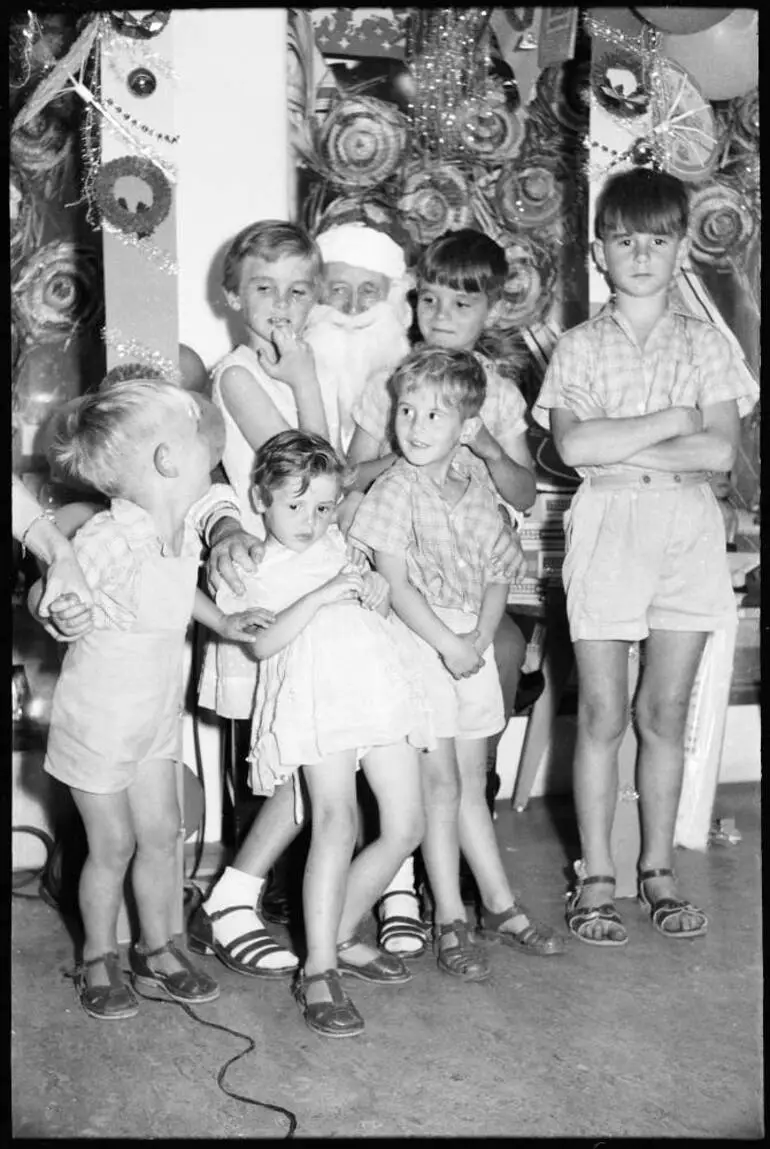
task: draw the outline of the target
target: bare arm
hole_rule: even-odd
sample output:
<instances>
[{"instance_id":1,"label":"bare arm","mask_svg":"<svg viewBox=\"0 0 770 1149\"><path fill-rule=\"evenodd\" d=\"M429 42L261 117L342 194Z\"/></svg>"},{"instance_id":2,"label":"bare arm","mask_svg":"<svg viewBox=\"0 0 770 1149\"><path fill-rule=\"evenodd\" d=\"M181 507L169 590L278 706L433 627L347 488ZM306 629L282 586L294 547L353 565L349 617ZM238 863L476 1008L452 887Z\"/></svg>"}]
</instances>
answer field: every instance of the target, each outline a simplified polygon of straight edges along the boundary
<instances>
[{"instance_id":1,"label":"bare arm","mask_svg":"<svg viewBox=\"0 0 770 1149\"><path fill-rule=\"evenodd\" d=\"M195 594L192 617L218 635L231 641L241 641L251 643L254 638L253 628L268 626L274 619L273 613L260 608L251 608L231 614L226 614L205 594L198 588Z\"/></svg>"},{"instance_id":2,"label":"bare arm","mask_svg":"<svg viewBox=\"0 0 770 1149\"><path fill-rule=\"evenodd\" d=\"M509 584L505 582L498 582L494 583L488 583L485 589L477 624L477 628L479 636L477 648L481 653L488 648L492 642L506 608L509 589Z\"/></svg>"},{"instance_id":3,"label":"bare arm","mask_svg":"<svg viewBox=\"0 0 770 1149\"><path fill-rule=\"evenodd\" d=\"M686 436L700 430L702 418L696 408L675 407L644 415L622 418L591 418L582 420L572 410L556 407L551 409L551 428L556 446L562 459L568 466L599 465L627 462L641 451L678 436Z\"/></svg>"},{"instance_id":4,"label":"bare arm","mask_svg":"<svg viewBox=\"0 0 770 1149\"><path fill-rule=\"evenodd\" d=\"M347 454L347 460L350 465L356 467L356 475L353 489L360 491L366 491L373 481L393 464L396 458L394 453L379 457L380 442L360 427L356 426Z\"/></svg>"},{"instance_id":5,"label":"bare arm","mask_svg":"<svg viewBox=\"0 0 770 1149\"><path fill-rule=\"evenodd\" d=\"M457 635L439 619L421 593L409 582L405 556L375 551L374 559L377 571L382 574L390 585L391 600L394 611L406 625L437 651L447 667L455 677L463 677L475 672L482 663L470 640Z\"/></svg>"},{"instance_id":6,"label":"bare arm","mask_svg":"<svg viewBox=\"0 0 770 1149\"><path fill-rule=\"evenodd\" d=\"M525 433L518 436L507 453L483 423L477 434L468 444L471 450L485 462L491 478L500 497L519 511L525 511L534 504L536 496L536 486L533 461L528 448Z\"/></svg>"},{"instance_id":7,"label":"bare arm","mask_svg":"<svg viewBox=\"0 0 770 1149\"><path fill-rule=\"evenodd\" d=\"M273 622L253 638L253 650L258 658L265 659L277 653L295 639L313 619L318 611L325 605L359 598L363 588L362 575L356 571L346 571L337 575L322 586L310 592L276 615Z\"/></svg>"},{"instance_id":8,"label":"bare arm","mask_svg":"<svg viewBox=\"0 0 770 1149\"><path fill-rule=\"evenodd\" d=\"M708 405L702 409L703 430L694 434L676 437L645 449L629 457L625 462L642 467L647 467L665 471L685 471L712 470L722 472L729 472L734 465L740 434L740 424L736 401L730 400Z\"/></svg>"}]
</instances>

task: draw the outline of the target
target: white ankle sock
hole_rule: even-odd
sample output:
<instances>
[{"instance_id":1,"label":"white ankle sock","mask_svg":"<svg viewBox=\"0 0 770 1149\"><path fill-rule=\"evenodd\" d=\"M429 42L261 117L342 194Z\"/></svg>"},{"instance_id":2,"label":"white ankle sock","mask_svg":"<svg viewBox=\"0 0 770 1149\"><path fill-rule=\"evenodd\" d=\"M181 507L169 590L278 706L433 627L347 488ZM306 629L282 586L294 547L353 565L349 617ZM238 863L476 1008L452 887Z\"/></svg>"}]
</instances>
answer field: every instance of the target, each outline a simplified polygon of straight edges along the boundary
<instances>
[{"instance_id":1,"label":"white ankle sock","mask_svg":"<svg viewBox=\"0 0 770 1149\"><path fill-rule=\"evenodd\" d=\"M264 878L257 878L228 866L203 903L203 907L209 915L230 906L252 907L228 914L212 923L212 929L218 943L226 946L235 939L258 929L265 928L264 923L256 911L256 904L265 882ZM298 964L297 958L289 949L282 949L261 958L259 965L268 969L287 968ZM237 957L250 946L247 941L242 947L236 946L231 950L233 957Z\"/></svg>"},{"instance_id":2,"label":"white ankle sock","mask_svg":"<svg viewBox=\"0 0 770 1149\"><path fill-rule=\"evenodd\" d=\"M414 860L411 854L402 864L397 873L387 887L383 894L390 894L382 905L380 913L380 921L385 922L389 917L400 916L420 920L419 900L416 893L389 893L393 891L414 891ZM389 952L402 953L414 953L422 948L423 943L418 939L405 936L392 939L387 947Z\"/></svg>"}]
</instances>

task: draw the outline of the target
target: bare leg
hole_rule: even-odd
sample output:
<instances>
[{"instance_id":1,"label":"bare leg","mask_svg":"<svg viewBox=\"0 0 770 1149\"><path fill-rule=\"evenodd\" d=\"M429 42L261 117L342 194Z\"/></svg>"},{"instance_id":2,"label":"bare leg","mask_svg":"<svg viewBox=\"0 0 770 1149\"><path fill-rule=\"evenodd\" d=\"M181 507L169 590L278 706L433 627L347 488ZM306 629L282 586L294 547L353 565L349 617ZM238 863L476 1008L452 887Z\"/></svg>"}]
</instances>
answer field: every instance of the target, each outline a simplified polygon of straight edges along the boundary
<instances>
[{"instance_id":1,"label":"bare leg","mask_svg":"<svg viewBox=\"0 0 770 1149\"><path fill-rule=\"evenodd\" d=\"M117 924L126 872L135 848L135 840L126 791L106 794L96 794L71 787L72 797L84 823L88 844L88 854L81 874L79 886L79 902L85 933L83 959L88 960L104 953L118 951ZM89 968L88 981L91 986L109 984L103 966Z\"/></svg>"},{"instance_id":2,"label":"bare leg","mask_svg":"<svg viewBox=\"0 0 770 1149\"><path fill-rule=\"evenodd\" d=\"M166 944L172 936L173 901L179 894L176 855L178 837L181 821L176 784L176 764L172 759L141 763L136 777L127 792L137 843L132 878L141 928L140 944L147 951L158 949ZM172 954L163 954L152 960L158 971L171 973L182 967Z\"/></svg>"},{"instance_id":3,"label":"bare leg","mask_svg":"<svg viewBox=\"0 0 770 1149\"><path fill-rule=\"evenodd\" d=\"M405 742L374 748L364 757L363 768L378 804L380 829L380 836L358 853L351 864L347 882L347 889L339 925L338 941L345 941L354 933L362 916L371 908L403 861L421 841L424 829L420 772L417 751ZM356 945L345 951L345 959L354 965L370 961L376 954L369 945Z\"/></svg>"},{"instance_id":4,"label":"bare leg","mask_svg":"<svg viewBox=\"0 0 770 1149\"><path fill-rule=\"evenodd\" d=\"M323 761L303 769L311 804L311 839L303 885L303 903L307 950L304 971L307 977L337 967L336 945L357 827L357 807L355 781L355 753L351 751L325 757ZM307 988L307 1001L311 1003L327 999L329 989L320 981Z\"/></svg>"},{"instance_id":5,"label":"bare leg","mask_svg":"<svg viewBox=\"0 0 770 1149\"><path fill-rule=\"evenodd\" d=\"M628 642L609 640L578 640L574 645L579 677L578 726L574 764L574 797L584 863L588 875L615 875L610 848L610 839L617 798L618 774L618 752L628 721ZM577 905L590 907L611 901L614 888L611 884L596 883L583 888ZM596 938L621 936L622 931L619 927L598 921L588 925L585 932Z\"/></svg>"},{"instance_id":6,"label":"bare leg","mask_svg":"<svg viewBox=\"0 0 770 1149\"><path fill-rule=\"evenodd\" d=\"M287 782L278 788L262 805L232 863L233 868L259 878L265 878L269 870L297 836L303 827L294 821L294 799L292 782Z\"/></svg>"},{"instance_id":7,"label":"bare leg","mask_svg":"<svg viewBox=\"0 0 770 1149\"><path fill-rule=\"evenodd\" d=\"M459 842L458 819L460 799L460 780L453 739L439 739L437 749L422 754L422 780L425 816L425 832L422 844L422 853L434 900L435 923L443 923L466 919L459 884Z\"/></svg>"},{"instance_id":8,"label":"bare leg","mask_svg":"<svg viewBox=\"0 0 770 1149\"><path fill-rule=\"evenodd\" d=\"M638 780L642 826L642 848L639 870L672 868L675 825L682 785L684 764L684 734L691 692L707 636L701 632L675 632L658 630L651 632L646 645L643 677L637 701L636 714L640 744ZM657 877L644 884L647 892L653 899L676 896L674 878ZM686 913L678 918L678 929L696 929L700 920Z\"/></svg>"},{"instance_id":9,"label":"bare leg","mask_svg":"<svg viewBox=\"0 0 770 1149\"><path fill-rule=\"evenodd\" d=\"M496 914L512 905L513 896L501 858L493 823L485 797L487 739L458 739L455 744L461 783L461 795L459 811L459 837L460 845L479 887L484 905ZM516 929L524 928L528 923L526 916L522 915Z\"/></svg>"},{"instance_id":10,"label":"bare leg","mask_svg":"<svg viewBox=\"0 0 770 1149\"><path fill-rule=\"evenodd\" d=\"M511 616L506 611L503 615L494 638L493 649L502 691L506 724L513 713L521 671L526 655L527 644L519 627ZM495 770L497 748L505 728L487 740L487 760L489 769Z\"/></svg>"}]
</instances>

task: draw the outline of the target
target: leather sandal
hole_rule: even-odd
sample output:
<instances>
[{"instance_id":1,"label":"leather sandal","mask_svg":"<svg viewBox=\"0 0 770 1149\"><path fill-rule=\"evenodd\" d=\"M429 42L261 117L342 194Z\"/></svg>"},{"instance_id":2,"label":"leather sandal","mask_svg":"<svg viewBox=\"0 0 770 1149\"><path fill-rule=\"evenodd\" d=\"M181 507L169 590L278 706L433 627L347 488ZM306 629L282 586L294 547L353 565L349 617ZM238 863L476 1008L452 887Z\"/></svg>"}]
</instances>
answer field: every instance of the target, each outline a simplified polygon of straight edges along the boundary
<instances>
[{"instance_id":1,"label":"leather sandal","mask_svg":"<svg viewBox=\"0 0 770 1149\"><path fill-rule=\"evenodd\" d=\"M339 972L373 983L384 984L401 984L411 980L412 976L400 956L382 951L378 951L377 956L364 964L357 965L348 961L342 956L346 950L363 943L357 934L353 934L349 939L337 945L338 960L337 965Z\"/></svg>"},{"instance_id":2,"label":"leather sandal","mask_svg":"<svg viewBox=\"0 0 770 1149\"><path fill-rule=\"evenodd\" d=\"M638 900L641 906L647 910L654 928L668 938L692 938L704 935L707 931L709 922L706 913L684 899L666 896L654 900L648 897L644 888L645 882L656 877L675 877L673 870L669 868L658 868L639 872L639 891ZM698 917L700 922L698 926L688 929L667 929L664 924L671 918L678 917L684 913Z\"/></svg>"},{"instance_id":3,"label":"leather sandal","mask_svg":"<svg viewBox=\"0 0 770 1149\"><path fill-rule=\"evenodd\" d=\"M568 897L565 914L567 926L570 932L581 941L589 945L619 947L628 943L628 935L621 918L612 902L603 903L597 906L578 906L577 902L585 885L604 883L614 886L616 879L608 875L579 876L574 890ZM622 936L594 938L588 935L586 928L597 921L618 927L622 930Z\"/></svg>"},{"instance_id":4,"label":"leather sandal","mask_svg":"<svg viewBox=\"0 0 770 1149\"><path fill-rule=\"evenodd\" d=\"M522 904L514 901L510 907L498 913L494 913L482 906L482 922L480 932L482 936L491 940L499 939L503 944L537 956L556 956L566 952L565 940L549 927L533 920ZM530 922L517 932L502 929L503 924L518 916L525 916Z\"/></svg>"},{"instance_id":5,"label":"leather sandal","mask_svg":"<svg viewBox=\"0 0 770 1149\"><path fill-rule=\"evenodd\" d=\"M487 979L491 973L486 957L470 940L467 922L459 919L448 923L437 924L434 930L434 950L438 966L441 971L466 981L482 981ZM457 940L455 944L442 947L441 940L448 934L454 934Z\"/></svg>"},{"instance_id":6,"label":"leather sandal","mask_svg":"<svg viewBox=\"0 0 770 1149\"><path fill-rule=\"evenodd\" d=\"M109 951L91 959L83 960L68 976L72 977L83 1009L89 1016L101 1020L120 1020L134 1017L138 1012L138 1001L130 986L125 979L121 967L119 954L113 951ZM104 965L109 981L108 985L89 985L87 971L100 964Z\"/></svg>"},{"instance_id":7,"label":"leather sandal","mask_svg":"<svg viewBox=\"0 0 770 1149\"><path fill-rule=\"evenodd\" d=\"M217 941L213 929L213 923L230 913L245 909L254 911L254 907L239 905L208 913L201 904L191 915L188 921L187 932L188 947L194 952L203 955L215 954L223 964L234 971L248 976L270 979L279 979L295 973L298 965L296 957L277 942L264 927L240 935L225 945ZM266 957L284 951L292 963L273 968L261 964Z\"/></svg>"},{"instance_id":8,"label":"leather sandal","mask_svg":"<svg viewBox=\"0 0 770 1149\"><path fill-rule=\"evenodd\" d=\"M379 901L378 946L386 952L395 954L404 959L412 959L420 957L426 951L427 937L427 928L420 918L419 901L413 890L393 890L383 895ZM386 915L385 910L386 900L395 895L409 896L415 901L416 913L414 917L403 915ZM403 939L419 942L418 948L408 950L398 948L398 942Z\"/></svg>"},{"instance_id":9,"label":"leather sandal","mask_svg":"<svg viewBox=\"0 0 770 1149\"><path fill-rule=\"evenodd\" d=\"M131 947L129 958L135 981L146 986L157 986L164 990L174 1000L191 1004L203 1004L217 999L220 993L219 986L211 977L195 968L185 953L170 940L162 946L150 951L145 951L136 944ZM162 954L171 954L184 968L169 973L151 968L150 960Z\"/></svg>"},{"instance_id":10,"label":"leather sandal","mask_svg":"<svg viewBox=\"0 0 770 1149\"><path fill-rule=\"evenodd\" d=\"M305 1022L309 1028L323 1036L339 1038L361 1035L365 1028L364 1021L355 1006L342 989L340 972L334 968L307 977L303 972L298 972L292 992L302 1011ZM308 1002L306 992L307 986L320 981L325 982L331 997L331 1001Z\"/></svg>"}]
</instances>

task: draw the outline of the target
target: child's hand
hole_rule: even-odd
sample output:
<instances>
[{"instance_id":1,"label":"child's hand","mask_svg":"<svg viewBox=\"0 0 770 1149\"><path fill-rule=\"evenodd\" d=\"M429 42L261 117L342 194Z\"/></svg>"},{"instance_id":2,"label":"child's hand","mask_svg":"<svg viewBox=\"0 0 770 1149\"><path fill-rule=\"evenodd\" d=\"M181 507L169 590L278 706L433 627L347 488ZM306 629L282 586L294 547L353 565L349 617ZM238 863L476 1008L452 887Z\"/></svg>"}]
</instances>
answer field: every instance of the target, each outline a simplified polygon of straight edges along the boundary
<instances>
[{"instance_id":1,"label":"child's hand","mask_svg":"<svg viewBox=\"0 0 770 1149\"><path fill-rule=\"evenodd\" d=\"M221 637L233 642L249 642L253 640L255 629L269 627L275 620L274 612L261 608L253 608L224 616L220 632Z\"/></svg>"},{"instance_id":2,"label":"child's hand","mask_svg":"<svg viewBox=\"0 0 770 1149\"><path fill-rule=\"evenodd\" d=\"M346 548L346 553L349 566L358 571L363 575L369 572L371 569L369 562L365 554L354 545L348 544Z\"/></svg>"},{"instance_id":3,"label":"child's hand","mask_svg":"<svg viewBox=\"0 0 770 1149\"><path fill-rule=\"evenodd\" d=\"M260 365L269 376L285 383L293 390L303 387L311 380L316 379L314 354L310 346L293 332L289 324L272 328L273 355L269 349L257 348L257 355Z\"/></svg>"},{"instance_id":4,"label":"child's hand","mask_svg":"<svg viewBox=\"0 0 770 1149\"><path fill-rule=\"evenodd\" d=\"M567 407L581 421L605 418L605 413L603 409L591 396L587 389L572 385L566 388L563 393L563 398Z\"/></svg>"},{"instance_id":5,"label":"child's hand","mask_svg":"<svg viewBox=\"0 0 770 1149\"><path fill-rule=\"evenodd\" d=\"M46 613L41 613L42 601L36 615L46 631L58 641L71 642L77 640L93 628L93 606L89 603L84 603L75 593L65 593L46 604Z\"/></svg>"},{"instance_id":6,"label":"child's hand","mask_svg":"<svg viewBox=\"0 0 770 1149\"><path fill-rule=\"evenodd\" d=\"M479 427L475 435L467 440L465 444L477 456L486 461L496 461L500 457L501 449L499 444L486 427L483 422L479 421Z\"/></svg>"},{"instance_id":7,"label":"child's hand","mask_svg":"<svg viewBox=\"0 0 770 1149\"><path fill-rule=\"evenodd\" d=\"M485 662L468 636L457 635L451 649L440 654L442 661L452 676L457 679L469 677L478 671Z\"/></svg>"},{"instance_id":8,"label":"child's hand","mask_svg":"<svg viewBox=\"0 0 770 1149\"><path fill-rule=\"evenodd\" d=\"M210 587L215 595L224 582L235 595L244 594L245 587L238 574L239 569L247 574L255 572L264 554L265 542L241 528L227 534L211 547L206 562L206 572Z\"/></svg>"},{"instance_id":9,"label":"child's hand","mask_svg":"<svg viewBox=\"0 0 770 1149\"><path fill-rule=\"evenodd\" d=\"M389 603L390 589L389 584L385 578L377 572L367 570L363 575L363 589L360 600L363 607L370 610L377 610Z\"/></svg>"},{"instance_id":10,"label":"child's hand","mask_svg":"<svg viewBox=\"0 0 770 1149\"><path fill-rule=\"evenodd\" d=\"M328 605L346 600L361 599L363 592L363 577L359 571L345 569L318 589L322 605Z\"/></svg>"}]
</instances>

